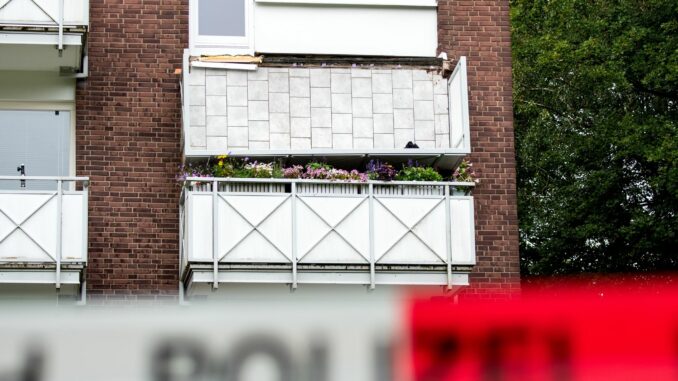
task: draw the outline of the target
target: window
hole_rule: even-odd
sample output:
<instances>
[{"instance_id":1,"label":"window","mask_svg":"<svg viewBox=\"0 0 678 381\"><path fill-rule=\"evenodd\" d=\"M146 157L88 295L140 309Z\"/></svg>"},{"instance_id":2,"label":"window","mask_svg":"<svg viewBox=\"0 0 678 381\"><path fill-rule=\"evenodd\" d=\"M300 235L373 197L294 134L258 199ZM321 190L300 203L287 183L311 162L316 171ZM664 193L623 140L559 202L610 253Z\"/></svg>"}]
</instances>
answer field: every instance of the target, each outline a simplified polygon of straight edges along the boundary
<instances>
[{"instance_id":1,"label":"window","mask_svg":"<svg viewBox=\"0 0 678 381\"><path fill-rule=\"evenodd\" d=\"M25 167L25 173L29 176L68 176L70 171L71 155L71 115L70 111L14 110L0 110L0 176L19 176L17 169L22 163ZM42 189L54 185L39 181L33 182L29 181L25 184L27 189ZM12 181L3 181L0 185L0 189L20 189L20 183Z\"/></svg>"},{"instance_id":2,"label":"window","mask_svg":"<svg viewBox=\"0 0 678 381\"><path fill-rule=\"evenodd\" d=\"M252 0L191 0L189 8L190 18L190 46L192 54L253 54L251 39L251 28Z\"/></svg>"}]
</instances>

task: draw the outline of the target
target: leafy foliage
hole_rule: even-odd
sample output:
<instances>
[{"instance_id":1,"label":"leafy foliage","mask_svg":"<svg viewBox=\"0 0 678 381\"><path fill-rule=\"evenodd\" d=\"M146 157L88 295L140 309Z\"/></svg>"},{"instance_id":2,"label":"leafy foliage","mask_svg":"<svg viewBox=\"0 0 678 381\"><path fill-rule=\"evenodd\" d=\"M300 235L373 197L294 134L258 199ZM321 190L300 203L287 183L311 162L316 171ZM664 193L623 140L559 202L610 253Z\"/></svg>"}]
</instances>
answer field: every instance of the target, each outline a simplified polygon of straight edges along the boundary
<instances>
[{"instance_id":1,"label":"leafy foliage","mask_svg":"<svg viewBox=\"0 0 678 381\"><path fill-rule=\"evenodd\" d=\"M538 275L589 272L611 272L675 270L678 266L678 3L674 0L511 0L516 146L518 162L518 190L521 250L521 268L524 274Z\"/></svg>"},{"instance_id":2,"label":"leafy foliage","mask_svg":"<svg viewBox=\"0 0 678 381\"><path fill-rule=\"evenodd\" d=\"M443 177L432 167L423 167L411 166L409 167L405 167L396 175L395 179L399 181L442 181Z\"/></svg>"}]
</instances>

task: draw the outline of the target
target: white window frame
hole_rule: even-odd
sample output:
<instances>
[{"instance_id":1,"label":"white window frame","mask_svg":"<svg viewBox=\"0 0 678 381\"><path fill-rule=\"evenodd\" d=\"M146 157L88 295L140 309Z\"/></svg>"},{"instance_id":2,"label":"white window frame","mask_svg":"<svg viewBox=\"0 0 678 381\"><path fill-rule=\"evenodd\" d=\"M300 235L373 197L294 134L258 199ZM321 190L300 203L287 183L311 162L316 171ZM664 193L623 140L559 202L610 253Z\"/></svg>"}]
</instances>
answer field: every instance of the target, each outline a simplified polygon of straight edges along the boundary
<instances>
[{"instance_id":1,"label":"white window frame","mask_svg":"<svg viewBox=\"0 0 678 381\"><path fill-rule=\"evenodd\" d=\"M253 14L253 0L244 0L245 4L245 37L229 36L211 36L199 35L199 9L198 2L201 0L189 0L189 47L192 55L218 55L222 54L243 55L254 55L253 36L254 31Z\"/></svg>"}]
</instances>

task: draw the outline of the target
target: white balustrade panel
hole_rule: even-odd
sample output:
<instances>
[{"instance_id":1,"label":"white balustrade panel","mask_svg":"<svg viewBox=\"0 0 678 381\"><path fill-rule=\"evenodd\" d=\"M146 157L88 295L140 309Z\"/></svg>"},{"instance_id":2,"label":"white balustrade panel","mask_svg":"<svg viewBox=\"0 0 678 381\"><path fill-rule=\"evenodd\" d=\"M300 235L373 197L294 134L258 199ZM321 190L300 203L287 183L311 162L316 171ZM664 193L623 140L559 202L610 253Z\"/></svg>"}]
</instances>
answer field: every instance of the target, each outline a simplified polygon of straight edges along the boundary
<instances>
[{"instance_id":1,"label":"white balustrade panel","mask_svg":"<svg viewBox=\"0 0 678 381\"><path fill-rule=\"evenodd\" d=\"M432 198L376 197L374 222L375 226L375 255L378 263L387 264L443 264L447 262L446 243L445 203L443 198Z\"/></svg>"},{"instance_id":2,"label":"white balustrade panel","mask_svg":"<svg viewBox=\"0 0 678 381\"><path fill-rule=\"evenodd\" d=\"M55 25L59 19L59 1L53 0L0 0L0 24L31 25ZM89 0L64 0L63 17L65 26L87 26L89 23Z\"/></svg>"},{"instance_id":3,"label":"white balustrade panel","mask_svg":"<svg viewBox=\"0 0 678 381\"><path fill-rule=\"evenodd\" d=\"M297 234L298 248L297 256L299 263L325 263L364 264L369 263L369 209L367 197L348 197L300 196L297 203L298 230Z\"/></svg>"},{"instance_id":4,"label":"white balustrade panel","mask_svg":"<svg viewBox=\"0 0 678 381\"><path fill-rule=\"evenodd\" d=\"M456 265L473 265L476 263L475 248L475 238L474 219L473 198L470 196L450 197L451 234L452 256L452 263Z\"/></svg>"},{"instance_id":5,"label":"white balustrade panel","mask_svg":"<svg viewBox=\"0 0 678 381\"><path fill-rule=\"evenodd\" d=\"M186 201L188 261L212 262L215 255L221 263L292 263L293 257L298 264L370 264L372 257L375 264L394 265L473 265L475 261L473 198L469 196L438 196L436 190L421 192L417 195L390 194L386 192L375 192L371 201L368 192L348 193L338 184L336 193L273 193L249 194L220 192L216 194L217 207L216 250L213 252L213 193L190 191Z\"/></svg>"},{"instance_id":6,"label":"white balustrade panel","mask_svg":"<svg viewBox=\"0 0 678 381\"><path fill-rule=\"evenodd\" d=\"M188 221L187 232L188 240L188 256L190 261L213 261L212 246L213 241L212 222L213 218L212 205L212 193L190 193L186 201L185 217Z\"/></svg>"},{"instance_id":7,"label":"white balustrade panel","mask_svg":"<svg viewBox=\"0 0 678 381\"><path fill-rule=\"evenodd\" d=\"M292 257L291 200L289 195L252 195L232 195L224 196L220 194L217 199L218 205L218 255L221 261L235 263L253 263L257 262L272 263L289 263Z\"/></svg>"},{"instance_id":8,"label":"white balustrade panel","mask_svg":"<svg viewBox=\"0 0 678 381\"><path fill-rule=\"evenodd\" d=\"M61 244L61 262L78 262L86 260L85 245L84 241L86 236L86 197L82 194L64 194L62 199L61 236L59 240L58 197L55 193L0 193L0 261L31 262L55 262L58 255L58 245Z\"/></svg>"}]
</instances>

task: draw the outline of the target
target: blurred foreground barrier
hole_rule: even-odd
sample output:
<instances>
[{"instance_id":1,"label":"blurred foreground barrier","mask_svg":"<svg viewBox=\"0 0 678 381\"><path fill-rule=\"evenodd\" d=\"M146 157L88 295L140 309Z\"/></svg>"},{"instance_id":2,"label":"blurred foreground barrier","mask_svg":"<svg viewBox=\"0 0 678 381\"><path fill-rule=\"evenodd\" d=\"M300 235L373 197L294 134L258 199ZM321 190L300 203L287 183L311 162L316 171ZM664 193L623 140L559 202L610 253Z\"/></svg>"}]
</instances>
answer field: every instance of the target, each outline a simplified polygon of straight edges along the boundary
<instances>
[{"instance_id":1,"label":"blurred foreground barrier","mask_svg":"<svg viewBox=\"0 0 678 381\"><path fill-rule=\"evenodd\" d=\"M0 305L0 381L78 380L173 381L267 381L336 381L387 380L410 381L452 380L505 381L567 381L678 380L678 291L659 287L636 293L606 288L604 292L552 292L527 296L520 302L454 302L455 298L442 294L440 289L425 292L383 287L371 292L361 287L309 287L290 293L251 287L230 289L229 298L183 306L146 306L58 308L32 305Z\"/></svg>"}]
</instances>

